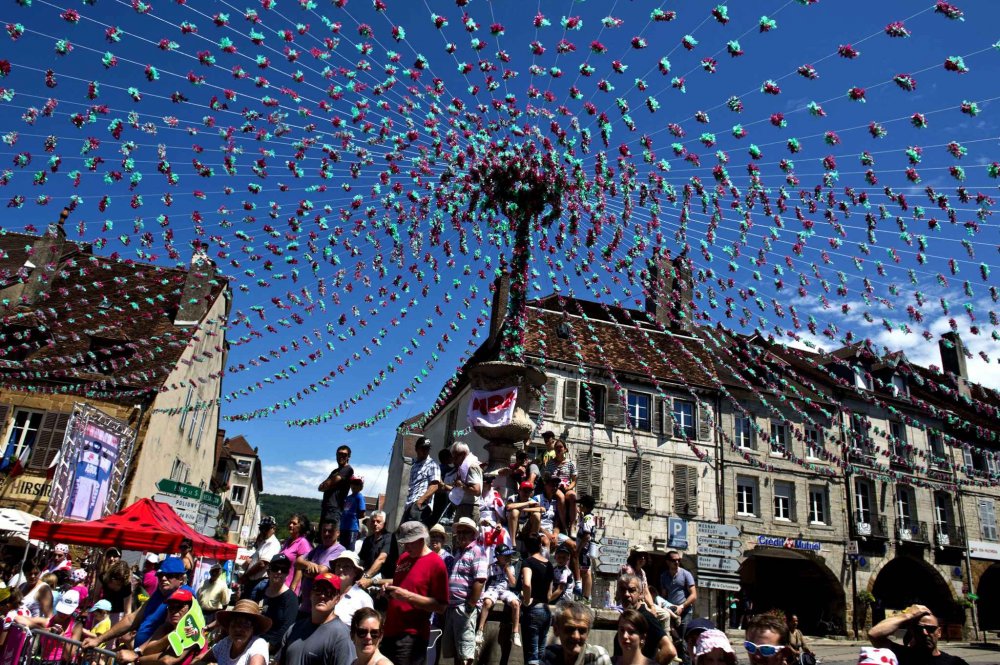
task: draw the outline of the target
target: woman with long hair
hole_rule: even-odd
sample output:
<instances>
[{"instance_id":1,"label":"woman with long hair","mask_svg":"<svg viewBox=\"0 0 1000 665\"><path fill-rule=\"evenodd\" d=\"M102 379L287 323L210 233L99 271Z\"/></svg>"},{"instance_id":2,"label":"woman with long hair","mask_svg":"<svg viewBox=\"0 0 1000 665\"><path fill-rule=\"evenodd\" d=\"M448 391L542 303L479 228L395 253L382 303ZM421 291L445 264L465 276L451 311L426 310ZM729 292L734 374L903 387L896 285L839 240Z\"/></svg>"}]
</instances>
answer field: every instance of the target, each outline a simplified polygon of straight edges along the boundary
<instances>
[{"instance_id":1,"label":"woman with long hair","mask_svg":"<svg viewBox=\"0 0 1000 665\"><path fill-rule=\"evenodd\" d=\"M356 652L356 658L352 665L393 665L391 661L379 651L382 635L383 616L377 611L366 607L356 611L351 622L351 636Z\"/></svg>"},{"instance_id":2,"label":"woman with long hair","mask_svg":"<svg viewBox=\"0 0 1000 665\"><path fill-rule=\"evenodd\" d=\"M657 608L650 588L645 570L645 566L648 562L649 558L647 553L637 549L632 549L625 565L620 568L620 574L631 574L637 576L641 583L641 599L649 609ZM621 589L619 589L617 602L621 605Z\"/></svg>"},{"instance_id":3,"label":"woman with long hair","mask_svg":"<svg viewBox=\"0 0 1000 665\"><path fill-rule=\"evenodd\" d=\"M282 544L281 554L285 555L291 563L292 567L284 583L297 594L299 591L302 571L295 568L295 561L300 557L306 556L312 549L312 527L309 519L305 514L295 513L290 516L288 524L289 535Z\"/></svg>"},{"instance_id":4,"label":"woman with long hair","mask_svg":"<svg viewBox=\"0 0 1000 665\"><path fill-rule=\"evenodd\" d=\"M638 611L634 609L626 609L619 618L616 639L621 649L621 653L614 665L653 665L654 662L643 654L647 633L649 626L645 617Z\"/></svg>"}]
</instances>

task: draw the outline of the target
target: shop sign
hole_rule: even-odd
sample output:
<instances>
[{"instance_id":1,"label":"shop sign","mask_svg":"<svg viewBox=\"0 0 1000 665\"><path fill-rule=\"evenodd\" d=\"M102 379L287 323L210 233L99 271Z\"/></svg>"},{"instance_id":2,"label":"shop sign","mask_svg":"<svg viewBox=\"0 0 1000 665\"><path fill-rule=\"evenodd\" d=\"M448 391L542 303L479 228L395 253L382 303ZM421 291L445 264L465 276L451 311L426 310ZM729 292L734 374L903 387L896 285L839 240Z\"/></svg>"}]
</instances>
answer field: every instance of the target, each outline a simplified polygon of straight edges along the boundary
<instances>
[{"instance_id":1,"label":"shop sign","mask_svg":"<svg viewBox=\"0 0 1000 665\"><path fill-rule=\"evenodd\" d=\"M757 545L771 547L818 552L821 548L821 543L814 541L810 541L792 538L779 537L760 535L757 539Z\"/></svg>"},{"instance_id":2,"label":"shop sign","mask_svg":"<svg viewBox=\"0 0 1000 665\"><path fill-rule=\"evenodd\" d=\"M1000 543L972 540L968 540L968 546L969 556L973 558L993 560L1000 561Z\"/></svg>"},{"instance_id":3,"label":"shop sign","mask_svg":"<svg viewBox=\"0 0 1000 665\"><path fill-rule=\"evenodd\" d=\"M9 481L8 490L5 498L12 499L17 499L25 501L32 502L42 499L48 499L51 492L51 483L43 476L22 475Z\"/></svg>"},{"instance_id":4,"label":"shop sign","mask_svg":"<svg viewBox=\"0 0 1000 665\"><path fill-rule=\"evenodd\" d=\"M668 517L668 547L673 549L684 550L688 548L688 522L683 519L675 517Z\"/></svg>"}]
</instances>

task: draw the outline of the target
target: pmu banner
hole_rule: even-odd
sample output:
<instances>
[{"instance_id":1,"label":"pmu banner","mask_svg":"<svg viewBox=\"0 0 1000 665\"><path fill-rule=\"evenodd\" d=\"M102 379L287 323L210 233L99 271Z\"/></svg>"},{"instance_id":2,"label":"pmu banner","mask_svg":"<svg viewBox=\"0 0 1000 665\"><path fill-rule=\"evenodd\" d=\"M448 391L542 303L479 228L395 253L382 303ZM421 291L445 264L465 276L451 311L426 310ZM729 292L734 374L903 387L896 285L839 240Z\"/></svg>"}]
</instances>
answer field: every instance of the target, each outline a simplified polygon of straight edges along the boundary
<instances>
[{"instance_id":1,"label":"pmu banner","mask_svg":"<svg viewBox=\"0 0 1000 665\"><path fill-rule=\"evenodd\" d=\"M474 427L495 427L509 424L512 420L517 400L518 391L517 387L509 387L490 391L472 390L467 413L469 424Z\"/></svg>"},{"instance_id":2,"label":"pmu banner","mask_svg":"<svg viewBox=\"0 0 1000 665\"><path fill-rule=\"evenodd\" d=\"M117 510L126 470L131 459L136 433L127 424L88 404L76 404L59 453L55 461L51 495L47 515L50 520L65 518L84 521L100 518Z\"/></svg>"}]
</instances>

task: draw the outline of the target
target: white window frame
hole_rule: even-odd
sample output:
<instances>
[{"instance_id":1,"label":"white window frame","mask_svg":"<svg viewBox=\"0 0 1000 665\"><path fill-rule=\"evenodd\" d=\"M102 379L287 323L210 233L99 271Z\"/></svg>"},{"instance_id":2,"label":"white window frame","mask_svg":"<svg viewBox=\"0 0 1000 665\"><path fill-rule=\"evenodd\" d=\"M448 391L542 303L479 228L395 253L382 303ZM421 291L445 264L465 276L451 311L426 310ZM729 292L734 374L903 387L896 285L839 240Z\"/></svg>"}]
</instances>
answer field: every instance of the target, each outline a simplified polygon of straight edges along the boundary
<instances>
[{"instance_id":1,"label":"white window frame","mask_svg":"<svg viewBox=\"0 0 1000 665\"><path fill-rule=\"evenodd\" d=\"M869 481L855 477L855 485L854 489L855 497L855 522L873 525L874 509L874 503L873 488ZM863 514L866 519L862 519Z\"/></svg>"},{"instance_id":2,"label":"white window frame","mask_svg":"<svg viewBox=\"0 0 1000 665\"><path fill-rule=\"evenodd\" d=\"M979 501L979 513L981 529L983 540L994 542L998 541L998 534L996 518L995 504L992 499L985 499L981 498Z\"/></svg>"},{"instance_id":3,"label":"white window frame","mask_svg":"<svg viewBox=\"0 0 1000 665\"><path fill-rule=\"evenodd\" d=\"M862 367L856 366L854 369L854 384L856 388L871 391L872 389L872 381L866 373L866 370Z\"/></svg>"},{"instance_id":4,"label":"white window frame","mask_svg":"<svg viewBox=\"0 0 1000 665\"><path fill-rule=\"evenodd\" d=\"M817 426L808 426L804 428L805 450L805 457L808 459L821 459L820 451L824 450L823 441L823 434L821 428Z\"/></svg>"},{"instance_id":5,"label":"white window frame","mask_svg":"<svg viewBox=\"0 0 1000 665\"><path fill-rule=\"evenodd\" d=\"M736 511L738 516L750 516L755 517L759 516L759 484L757 478L749 476L737 476L736 485ZM749 512L746 510L747 506L747 490L749 493Z\"/></svg>"},{"instance_id":6,"label":"white window frame","mask_svg":"<svg viewBox=\"0 0 1000 665\"><path fill-rule=\"evenodd\" d=\"M697 438L696 420L697 412L697 407L694 401L674 398L672 402L671 416L674 420L674 434L679 438L688 438L693 440ZM688 418L683 408L679 409L685 405L690 406L690 422L687 422Z\"/></svg>"},{"instance_id":7,"label":"white window frame","mask_svg":"<svg viewBox=\"0 0 1000 665\"><path fill-rule=\"evenodd\" d=\"M652 432L653 398L651 394L640 391L627 390L626 406L629 419L634 429ZM645 398L645 419L641 417L642 406L641 404L642 398ZM633 397L636 398L634 406L632 402Z\"/></svg>"},{"instance_id":8,"label":"white window frame","mask_svg":"<svg viewBox=\"0 0 1000 665\"><path fill-rule=\"evenodd\" d=\"M35 436L28 449L33 449L38 442L38 437L44 417L45 412L33 409L16 408L12 414L4 442L4 447L0 457L8 457L12 463L21 457L26 445L25 440L28 433L33 431ZM22 413L26 414L25 423L26 427L22 428L16 442L13 442L14 450L9 457L6 452L12 443L11 439L17 429L17 416ZM31 420L35 415L39 419L34 429L31 429Z\"/></svg>"},{"instance_id":9,"label":"white window frame","mask_svg":"<svg viewBox=\"0 0 1000 665\"><path fill-rule=\"evenodd\" d=\"M242 504L246 501L247 492L246 494L247 487L243 485L232 485L230 492L230 499L232 503L237 504ZM238 498L236 497L237 489L242 496Z\"/></svg>"},{"instance_id":10,"label":"white window frame","mask_svg":"<svg viewBox=\"0 0 1000 665\"><path fill-rule=\"evenodd\" d=\"M897 396L903 396L908 395L908 389L906 381L904 377L898 374L892 374L890 388L893 395Z\"/></svg>"},{"instance_id":11,"label":"white window frame","mask_svg":"<svg viewBox=\"0 0 1000 665\"><path fill-rule=\"evenodd\" d=\"M783 457L789 452L787 428L785 424L777 421L771 421L769 435L769 450L771 456L779 457ZM780 439L775 435L780 433ZM776 445L780 447L776 450Z\"/></svg>"},{"instance_id":12,"label":"white window frame","mask_svg":"<svg viewBox=\"0 0 1000 665\"><path fill-rule=\"evenodd\" d=\"M829 525L831 522L829 496L828 488L824 486L811 486L809 489L809 523L813 525Z\"/></svg>"},{"instance_id":13,"label":"white window frame","mask_svg":"<svg viewBox=\"0 0 1000 665\"><path fill-rule=\"evenodd\" d=\"M181 416L178 427L182 432L184 431L188 416L189 410L194 393L194 386L189 385L184 405L182 409Z\"/></svg>"},{"instance_id":14,"label":"white window frame","mask_svg":"<svg viewBox=\"0 0 1000 665\"><path fill-rule=\"evenodd\" d=\"M939 490L934 492L933 498L935 527L938 533L946 533L951 524L952 510L951 512L950 495Z\"/></svg>"},{"instance_id":15,"label":"white window frame","mask_svg":"<svg viewBox=\"0 0 1000 665\"><path fill-rule=\"evenodd\" d=\"M913 488L902 484L896 484L896 491L895 504L897 519L901 525L907 527L917 521L917 512L916 497Z\"/></svg>"},{"instance_id":16,"label":"white window frame","mask_svg":"<svg viewBox=\"0 0 1000 665\"><path fill-rule=\"evenodd\" d=\"M744 450L755 450L755 441L753 425L753 420L750 416L737 415L734 420L734 441L738 447Z\"/></svg>"},{"instance_id":17,"label":"white window frame","mask_svg":"<svg viewBox=\"0 0 1000 665\"><path fill-rule=\"evenodd\" d=\"M790 522L794 520L795 487L794 483L787 481L775 481L773 487L773 517L775 521Z\"/></svg>"}]
</instances>

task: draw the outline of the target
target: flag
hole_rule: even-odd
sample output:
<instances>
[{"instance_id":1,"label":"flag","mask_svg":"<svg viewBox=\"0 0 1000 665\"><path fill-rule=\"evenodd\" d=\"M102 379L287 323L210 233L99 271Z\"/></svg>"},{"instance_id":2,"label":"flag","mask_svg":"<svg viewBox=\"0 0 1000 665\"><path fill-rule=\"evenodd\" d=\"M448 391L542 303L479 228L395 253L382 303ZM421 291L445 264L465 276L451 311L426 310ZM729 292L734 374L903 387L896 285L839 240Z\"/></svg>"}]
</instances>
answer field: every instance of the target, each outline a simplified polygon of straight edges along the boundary
<instances>
[{"instance_id":1,"label":"flag","mask_svg":"<svg viewBox=\"0 0 1000 665\"><path fill-rule=\"evenodd\" d=\"M63 451L61 446L51 463L46 470L46 479L51 481L55 474L55 473L59 466L63 455Z\"/></svg>"},{"instance_id":2,"label":"flag","mask_svg":"<svg viewBox=\"0 0 1000 665\"><path fill-rule=\"evenodd\" d=\"M24 473L31 450L31 446L24 445L18 457L13 462L8 470L7 474L9 478L14 478Z\"/></svg>"}]
</instances>

